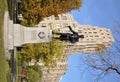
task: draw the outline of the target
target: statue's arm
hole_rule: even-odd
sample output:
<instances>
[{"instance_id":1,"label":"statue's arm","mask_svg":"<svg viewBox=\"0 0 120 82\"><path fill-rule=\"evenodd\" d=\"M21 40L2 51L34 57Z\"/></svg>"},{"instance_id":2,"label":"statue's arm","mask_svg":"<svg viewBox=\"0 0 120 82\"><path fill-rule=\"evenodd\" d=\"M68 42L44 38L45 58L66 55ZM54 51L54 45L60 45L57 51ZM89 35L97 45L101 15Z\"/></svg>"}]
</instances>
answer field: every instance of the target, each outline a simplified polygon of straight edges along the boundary
<instances>
[{"instance_id":1,"label":"statue's arm","mask_svg":"<svg viewBox=\"0 0 120 82\"><path fill-rule=\"evenodd\" d=\"M77 33L70 27L72 26L68 26L70 31L74 34Z\"/></svg>"}]
</instances>

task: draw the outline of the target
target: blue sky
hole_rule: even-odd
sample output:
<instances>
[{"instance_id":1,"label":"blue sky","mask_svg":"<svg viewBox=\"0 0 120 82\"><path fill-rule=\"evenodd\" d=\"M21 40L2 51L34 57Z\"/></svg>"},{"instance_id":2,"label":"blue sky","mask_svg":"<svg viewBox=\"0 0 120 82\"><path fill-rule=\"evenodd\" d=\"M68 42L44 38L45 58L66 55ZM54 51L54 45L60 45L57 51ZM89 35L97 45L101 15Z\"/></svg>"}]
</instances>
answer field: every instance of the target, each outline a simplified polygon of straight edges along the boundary
<instances>
[{"instance_id":1,"label":"blue sky","mask_svg":"<svg viewBox=\"0 0 120 82\"><path fill-rule=\"evenodd\" d=\"M85 25L83 24L87 25L90 25L95 26L104 27L112 29L119 23L120 25L120 0L82 0L82 6L79 11L73 10L75 11L70 12L74 17L75 20L80 24ZM59 82L92 82L94 78L94 77L91 76L93 75L90 75L89 71L85 71L86 68L87 70L87 68L84 63L83 60L86 55L85 54L81 55L77 54L78 55L74 55L70 56L68 60L69 64L69 69L67 73L63 76L61 81ZM105 78L109 81L106 82L120 82L120 79L119 81L116 79L112 77L114 76L108 76L112 78L111 79ZM120 29L119 27L118 29Z\"/></svg>"},{"instance_id":2,"label":"blue sky","mask_svg":"<svg viewBox=\"0 0 120 82\"><path fill-rule=\"evenodd\" d=\"M119 21L120 23L120 4L119 6L120 0L93 0L87 1L89 0L83 0L82 7L81 6L80 11L72 11L71 14L73 14L75 20L81 24L87 24L97 26L103 27L107 27L109 28L113 27L116 22Z\"/></svg>"}]
</instances>

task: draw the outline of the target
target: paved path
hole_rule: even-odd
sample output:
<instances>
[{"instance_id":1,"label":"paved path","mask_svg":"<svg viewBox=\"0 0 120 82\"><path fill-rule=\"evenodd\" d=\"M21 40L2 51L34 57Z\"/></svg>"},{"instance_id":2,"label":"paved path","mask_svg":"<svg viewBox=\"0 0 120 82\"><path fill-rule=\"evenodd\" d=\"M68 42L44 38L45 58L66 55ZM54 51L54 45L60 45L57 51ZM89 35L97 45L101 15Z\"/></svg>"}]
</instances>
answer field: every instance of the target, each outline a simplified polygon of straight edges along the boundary
<instances>
[{"instance_id":1,"label":"paved path","mask_svg":"<svg viewBox=\"0 0 120 82\"><path fill-rule=\"evenodd\" d=\"M13 20L12 22L9 18L9 15L7 11L4 16L4 48L7 60L8 59L10 59L10 55L9 50L13 49Z\"/></svg>"},{"instance_id":2,"label":"paved path","mask_svg":"<svg viewBox=\"0 0 120 82\"><path fill-rule=\"evenodd\" d=\"M7 60L8 59L10 59L10 55L8 49L8 35L7 37L8 31L8 27L7 29L8 24L8 20L9 16L8 18L8 12L6 12L4 18L4 48Z\"/></svg>"},{"instance_id":3,"label":"paved path","mask_svg":"<svg viewBox=\"0 0 120 82\"><path fill-rule=\"evenodd\" d=\"M13 31L14 33L13 28L13 21L9 19L9 15L7 11L4 16L4 48L7 60L11 60L9 59L12 58L12 64L11 77L11 82L15 82L15 74L16 68L15 57L17 56L14 56L15 54L14 50L15 51L14 49L13 51ZM11 56L13 57L10 57L10 53L9 50L12 50Z\"/></svg>"}]
</instances>

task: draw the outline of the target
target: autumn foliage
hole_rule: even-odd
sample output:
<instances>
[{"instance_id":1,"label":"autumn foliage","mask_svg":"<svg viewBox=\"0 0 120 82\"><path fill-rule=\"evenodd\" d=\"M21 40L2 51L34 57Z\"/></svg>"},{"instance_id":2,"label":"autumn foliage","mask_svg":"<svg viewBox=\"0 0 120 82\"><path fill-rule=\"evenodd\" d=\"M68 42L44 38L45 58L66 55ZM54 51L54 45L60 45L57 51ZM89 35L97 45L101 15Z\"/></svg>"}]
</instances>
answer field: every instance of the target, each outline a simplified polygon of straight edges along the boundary
<instances>
[{"instance_id":1,"label":"autumn foliage","mask_svg":"<svg viewBox=\"0 0 120 82\"><path fill-rule=\"evenodd\" d=\"M43 17L47 17L53 15L57 16L59 14L69 12L72 10L77 9L79 9L81 5L81 0L22 0L22 7L21 9L24 20L22 21L27 24L29 25L27 26L32 26L39 23L42 19Z\"/></svg>"}]
</instances>

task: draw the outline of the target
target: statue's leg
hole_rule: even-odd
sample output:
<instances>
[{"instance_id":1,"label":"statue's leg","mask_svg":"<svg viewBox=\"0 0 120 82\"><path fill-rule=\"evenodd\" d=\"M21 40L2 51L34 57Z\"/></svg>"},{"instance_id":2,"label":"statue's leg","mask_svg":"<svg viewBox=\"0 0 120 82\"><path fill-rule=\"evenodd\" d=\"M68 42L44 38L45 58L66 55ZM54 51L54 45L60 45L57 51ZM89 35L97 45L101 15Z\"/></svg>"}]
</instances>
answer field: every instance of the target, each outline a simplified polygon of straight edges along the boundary
<instances>
[{"instance_id":1,"label":"statue's leg","mask_svg":"<svg viewBox=\"0 0 120 82\"><path fill-rule=\"evenodd\" d=\"M84 35L79 35L80 38L84 38Z\"/></svg>"},{"instance_id":2,"label":"statue's leg","mask_svg":"<svg viewBox=\"0 0 120 82\"><path fill-rule=\"evenodd\" d=\"M52 32L52 34L61 35L64 33L58 33Z\"/></svg>"},{"instance_id":3,"label":"statue's leg","mask_svg":"<svg viewBox=\"0 0 120 82\"><path fill-rule=\"evenodd\" d=\"M56 37L54 38L60 40L60 38L58 37Z\"/></svg>"}]
</instances>

